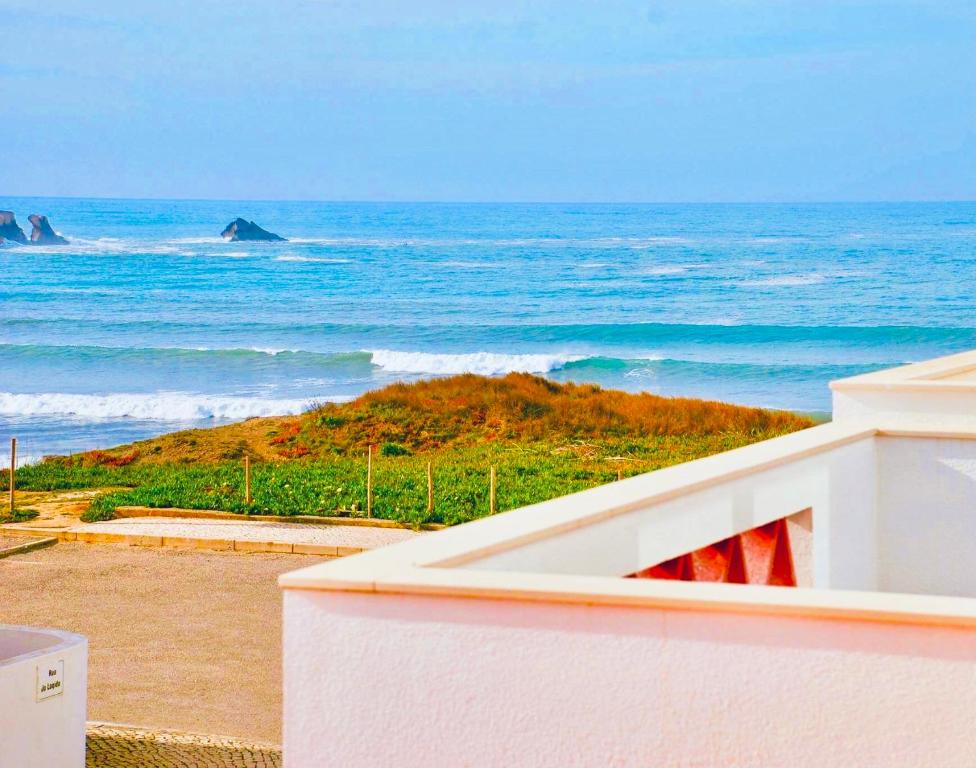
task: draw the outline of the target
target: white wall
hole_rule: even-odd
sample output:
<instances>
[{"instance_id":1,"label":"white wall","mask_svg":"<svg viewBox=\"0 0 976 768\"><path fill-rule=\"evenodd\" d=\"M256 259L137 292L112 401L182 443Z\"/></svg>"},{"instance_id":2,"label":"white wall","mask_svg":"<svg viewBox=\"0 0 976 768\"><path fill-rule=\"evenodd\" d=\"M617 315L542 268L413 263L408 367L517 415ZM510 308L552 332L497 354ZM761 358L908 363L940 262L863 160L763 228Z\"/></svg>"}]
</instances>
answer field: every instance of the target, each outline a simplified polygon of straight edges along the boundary
<instances>
[{"instance_id":1,"label":"white wall","mask_svg":"<svg viewBox=\"0 0 976 768\"><path fill-rule=\"evenodd\" d=\"M976 597L976 440L951 439L877 437L879 461L879 519L878 534L879 590Z\"/></svg>"},{"instance_id":2,"label":"white wall","mask_svg":"<svg viewBox=\"0 0 976 768\"><path fill-rule=\"evenodd\" d=\"M972 631L846 620L435 597L286 590L284 597L284 747L286 768L454 767L501 768L695 766L859 766L969 768L976 751L972 714L976 709L976 673Z\"/></svg>"},{"instance_id":3,"label":"white wall","mask_svg":"<svg viewBox=\"0 0 976 768\"><path fill-rule=\"evenodd\" d=\"M832 397L832 417L835 422L866 419L875 421L880 417L900 418L906 416L928 415L938 417L953 416L971 421L976 411L976 387L971 391L949 391L932 388L927 391L907 391L903 389L885 389L880 386L876 389L854 389L834 391Z\"/></svg>"},{"instance_id":4,"label":"white wall","mask_svg":"<svg viewBox=\"0 0 976 768\"><path fill-rule=\"evenodd\" d=\"M813 509L814 586L848 589L872 589L876 586L875 561L876 458L873 438L869 438L781 466L758 472L614 518L480 559L464 567L479 569L612 576L627 574L808 508Z\"/></svg>"},{"instance_id":5,"label":"white wall","mask_svg":"<svg viewBox=\"0 0 976 768\"><path fill-rule=\"evenodd\" d=\"M69 633L28 627L12 627L0 625L0 768L83 768L85 761L85 736L87 693L87 641L83 637ZM45 670L63 661L62 693L39 701L37 697L37 677L39 667Z\"/></svg>"}]
</instances>

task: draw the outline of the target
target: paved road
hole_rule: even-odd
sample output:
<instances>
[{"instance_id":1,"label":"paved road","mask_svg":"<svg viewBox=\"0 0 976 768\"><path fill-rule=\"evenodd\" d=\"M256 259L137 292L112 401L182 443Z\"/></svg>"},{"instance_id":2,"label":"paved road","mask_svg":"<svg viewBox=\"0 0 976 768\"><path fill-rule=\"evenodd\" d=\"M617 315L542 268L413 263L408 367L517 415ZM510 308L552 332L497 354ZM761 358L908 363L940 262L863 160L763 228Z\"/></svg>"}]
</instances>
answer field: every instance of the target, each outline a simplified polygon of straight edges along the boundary
<instances>
[{"instance_id":1,"label":"paved road","mask_svg":"<svg viewBox=\"0 0 976 768\"><path fill-rule=\"evenodd\" d=\"M46 549L0 559L2 620L7 623L56 627L85 635L89 640L89 717L100 722L121 722L149 728L231 735L241 739L278 743L281 738L281 593L275 581L281 573L321 561L313 556L253 554L63 542Z\"/></svg>"},{"instance_id":2,"label":"paved road","mask_svg":"<svg viewBox=\"0 0 976 768\"><path fill-rule=\"evenodd\" d=\"M88 724L86 768L279 768L282 764L280 749L272 745L251 743L229 738L143 729L106 724Z\"/></svg>"}]
</instances>

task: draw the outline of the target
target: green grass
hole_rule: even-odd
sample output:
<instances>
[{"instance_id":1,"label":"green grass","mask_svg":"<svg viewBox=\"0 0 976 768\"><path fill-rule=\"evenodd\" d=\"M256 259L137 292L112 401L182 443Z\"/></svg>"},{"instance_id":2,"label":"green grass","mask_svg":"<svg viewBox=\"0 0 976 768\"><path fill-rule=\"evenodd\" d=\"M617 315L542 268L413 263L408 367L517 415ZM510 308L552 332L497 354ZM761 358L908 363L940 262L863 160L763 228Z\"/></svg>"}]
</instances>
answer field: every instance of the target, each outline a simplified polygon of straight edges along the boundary
<instances>
[{"instance_id":1,"label":"green grass","mask_svg":"<svg viewBox=\"0 0 976 768\"><path fill-rule=\"evenodd\" d=\"M36 518L39 514L37 510L26 508L15 508L12 514L4 514L0 515L0 524L23 522L29 520Z\"/></svg>"},{"instance_id":2,"label":"green grass","mask_svg":"<svg viewBox=\"0 0 976 768\"><path fill-rule=\"evenodd\" d=\"M520 507L614 481L619 471L628 476L712 454L776 435L779 431L760 432L681 436L656 436L589 443L497 443L447 449L417 456L391 448L374 455L374 516L416 525L429 522L457 524L489 514L489 470L496 465L498 511ZM51 460L17 470L17 486L23 490L53 490L110 487L126 489L96 497L85 519L111 519L116 507L128 505L224 510L242 513L284 515L324 515L351 514L354 504L362 515L366 501L366 456L338 456L327 459L256 463L252 469L253 504L245 505L243 467L239 460L205 464L133 464L124 466L88 465L73 459ZM435 508L432 515L427 512L426 466L432 460L435 478Z\"/></svg>"}]
</instances>

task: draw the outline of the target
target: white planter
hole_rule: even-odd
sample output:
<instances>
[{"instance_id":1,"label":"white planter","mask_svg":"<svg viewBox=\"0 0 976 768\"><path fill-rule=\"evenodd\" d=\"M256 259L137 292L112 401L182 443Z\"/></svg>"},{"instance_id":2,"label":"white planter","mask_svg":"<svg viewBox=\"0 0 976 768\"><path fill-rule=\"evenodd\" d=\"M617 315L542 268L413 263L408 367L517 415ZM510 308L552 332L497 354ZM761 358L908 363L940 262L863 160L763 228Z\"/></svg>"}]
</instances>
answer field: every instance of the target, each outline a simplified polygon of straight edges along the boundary
<instances>
[{"instance_id":1,"label":"white planter","mask_svg":"<svg viewBox=\"0 0 976 768\"><path fill-rule=\"evenodd\" d=\"M85 761L85 742L87 675L87 640L82 636L53 629L0 625L0 768L83 768Z\"/></svg>"}]
</instances>

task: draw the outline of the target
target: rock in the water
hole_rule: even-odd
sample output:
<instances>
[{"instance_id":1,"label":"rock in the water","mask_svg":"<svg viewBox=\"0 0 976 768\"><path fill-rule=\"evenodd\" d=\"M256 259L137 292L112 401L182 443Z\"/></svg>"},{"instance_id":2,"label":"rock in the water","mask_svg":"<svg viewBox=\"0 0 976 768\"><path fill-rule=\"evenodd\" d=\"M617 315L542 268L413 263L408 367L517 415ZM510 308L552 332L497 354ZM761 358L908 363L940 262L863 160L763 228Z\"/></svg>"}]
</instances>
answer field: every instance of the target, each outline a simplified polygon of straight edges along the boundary
<instances>
[{"instance_id":1,"label":"rock in the water","mask_svg":"<svg viewBox=\"0 0 976 768\"><path fill-rule=\"evenodd\" d=\"M9 211L0 211L0 240L7 240L23 244L28 242L24 232L19 226L16 221L14 213Z\"/></svg>"},{"instance_id":2,"label":"rock in the water","mask_svg":"<svg viewBox=\"0 0 976 768\"><path fill-rule=\"evenodd\" d=\"M35 214L31 214L28 218L33 227L30 238L32 243L40 245L58 245L69 244L67 240L56 233L51 226L46 216Z\"/></svg>"},{"instance_id":3,"label":"rock in the water","mask_svg":"<svg viewBox=\"0 0 976 768\"><path fill-rule=\"evenodd\" d=\"M243 241L286 241L286 239L274 233L268 231L262 228L252 221L249 222L241 218L237 218L227 226L221 234L223 238L228 239L232 242Z\"/></svg>"}]
</instances>

